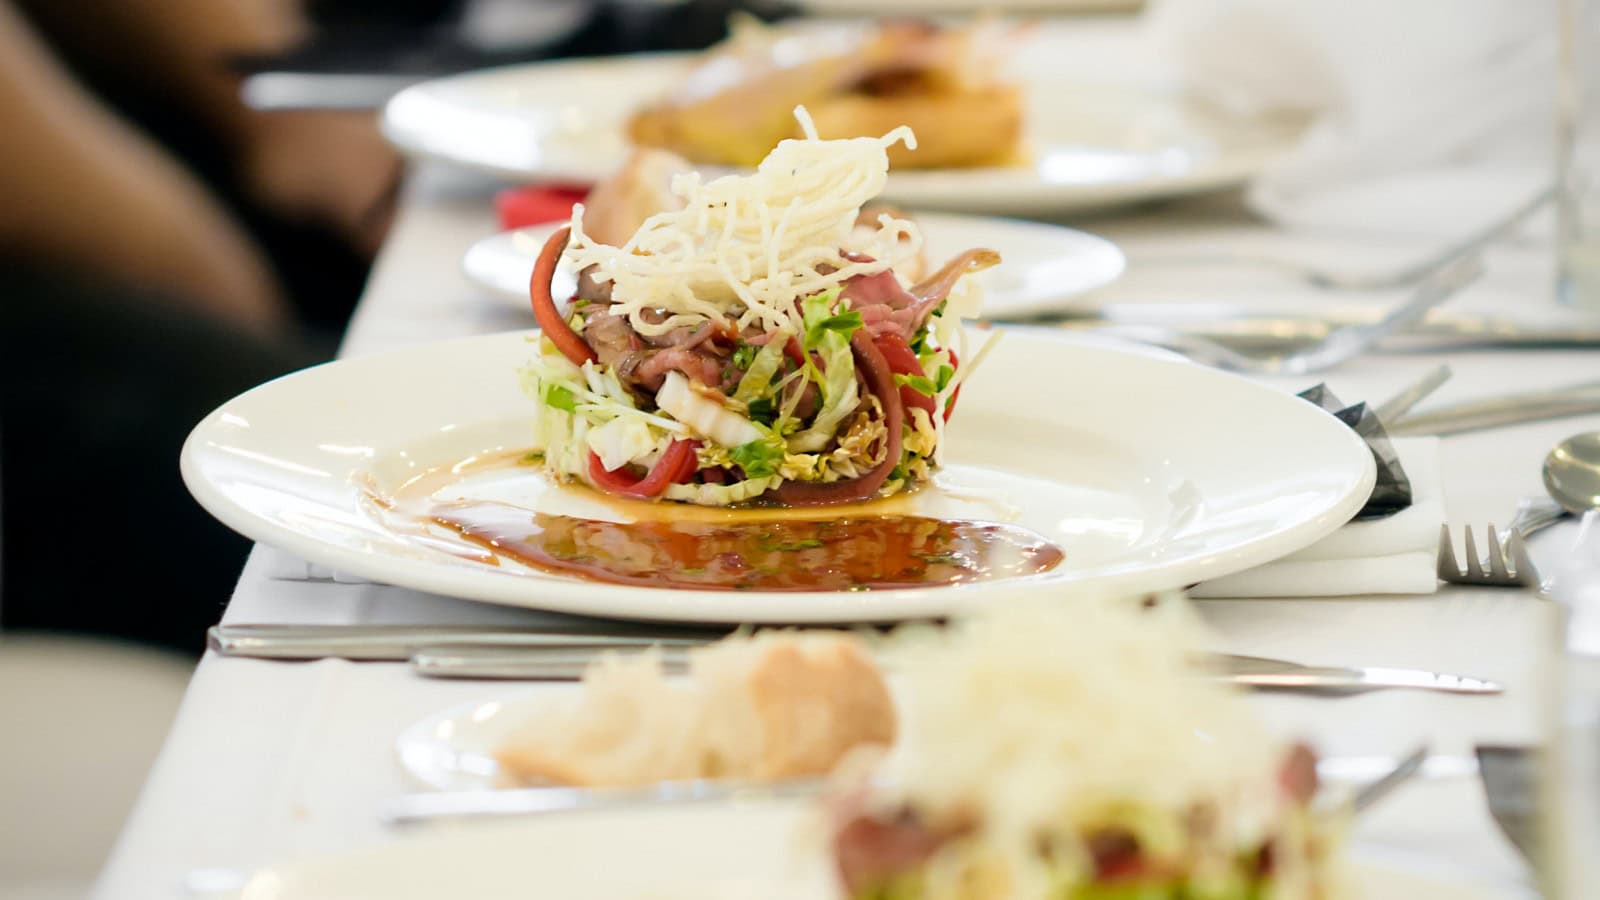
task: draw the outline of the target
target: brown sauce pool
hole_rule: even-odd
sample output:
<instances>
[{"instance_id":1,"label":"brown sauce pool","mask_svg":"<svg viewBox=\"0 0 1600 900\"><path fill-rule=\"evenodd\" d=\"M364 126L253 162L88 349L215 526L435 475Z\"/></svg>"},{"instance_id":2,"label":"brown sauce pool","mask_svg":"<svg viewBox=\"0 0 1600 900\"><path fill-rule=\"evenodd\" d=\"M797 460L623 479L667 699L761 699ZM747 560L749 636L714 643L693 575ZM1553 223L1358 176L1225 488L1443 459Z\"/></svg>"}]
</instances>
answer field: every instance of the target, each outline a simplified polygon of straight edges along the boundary
<instances>
[{"instance_id":1,"label":"brown sauce pool","mask_svg":"<svg viewBox=\"0 0 1600 900\"><path fill-rule=\"evenodd\" d=\"M611 583L658 588L789 592L915 588L1032 575L1051 570L1065 558L1061 549L1033 531L1006 524L905 515L850 515L828 519L729 519L710 521L647 519L624 523L541 513L497 503L475 502L435 508L429 518L473 543L537 569Z\"/></svg>"}]
</instances>

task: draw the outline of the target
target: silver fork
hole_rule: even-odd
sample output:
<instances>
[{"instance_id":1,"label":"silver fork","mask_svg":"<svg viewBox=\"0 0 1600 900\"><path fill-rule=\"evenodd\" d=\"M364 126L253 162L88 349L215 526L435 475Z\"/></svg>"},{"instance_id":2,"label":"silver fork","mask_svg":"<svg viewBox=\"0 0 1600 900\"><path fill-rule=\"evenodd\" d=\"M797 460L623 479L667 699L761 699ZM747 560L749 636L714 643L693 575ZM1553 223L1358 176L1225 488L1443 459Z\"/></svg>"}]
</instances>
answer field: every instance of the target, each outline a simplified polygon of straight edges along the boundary
<instances>
[{"instance_id":1,"label":"silver fork","mask_svg":"<svg viewBox=\"0 0 1600 900\"><path fill-rule=\"evenodd\" d=\"M1472 528L1468 526L1463 529L1464 535L1466 567L1462 568L1457 558L1449 526L1441 525L1436 572L1439 578L1446 583L1497 586L1522 586L1538 588L1542 583L1527 553L1525 543L1521 535L1512 529L1503 543L1494 525L1490 524L1486 530L1488 549L1487 558L1480 556Z\"/></svg>"},{"instance_id":2,"label":"silver fork","mask_svg":"<svg viewBox=\"0 0 1600 900\"><path fill-rule=\"evenodd\" d=\"M1198 362L1233 371L1259 375L1298 375L1329 369L1362 354L1385 338L1419 321L1427 312L1450 298L1481 275L1484 267L1476 254L1453 262L1433 272L1418 286L1409 299L1375 322L1351 325L1336 329L1319 342L1297 352L1279 356L1253 356L1240 353L1216 341L1174 329L1155 326L1110 326L1096 331L1172 349Z\"/></svg>"}]
</instances>

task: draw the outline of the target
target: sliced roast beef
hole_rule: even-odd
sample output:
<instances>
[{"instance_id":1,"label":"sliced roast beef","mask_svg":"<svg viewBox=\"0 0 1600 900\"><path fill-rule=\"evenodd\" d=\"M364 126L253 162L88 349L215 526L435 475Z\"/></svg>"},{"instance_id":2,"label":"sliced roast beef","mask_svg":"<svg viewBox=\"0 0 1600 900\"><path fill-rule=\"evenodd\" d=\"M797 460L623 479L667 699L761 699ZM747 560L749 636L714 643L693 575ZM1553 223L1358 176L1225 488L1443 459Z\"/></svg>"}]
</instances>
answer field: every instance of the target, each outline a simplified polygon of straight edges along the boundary
<instances>
[{"instance_id":1,"label":"sliced roast beef","mask_svg":"<svg viewBox=\"0 0 1600 900\"><path fill-rule=\"evenodd\" d=\"M676 370L694 382L709 386L721 385L723 362L719 357L699 349L666 348L652 351L644 351L643 358L633 370L634 381L652 394L660 389L668 372Z\"/></svg>"},{"instance_id":2,"label":"sliced roast beef","mask_svg":"<svg viewBox=\"0 0 1600 900\"><path fill-rule=\"evenodd\" d=\"M861 312L864 322L874 337L895 332L909 342L938 305L945 300L961 276L991 267L1000 261L999 254L982 248L967 251L949 261L937 271L909 289L903 287L891 271L853 277L846 284L842 296L849 301L852 308Z\"/></svg>"},{"instance_id":3,"label":"sliced roast beef","mask_svg":"<svg viewBox=\"0 0 1600 900\"><path fill-rule=\"evenodd\" d=\"M601 365L610 367L625 386L645 396L652 396L661 386L668 371L679 371L690 379L709 386L722 386L726 355L711 338L717 333L711 325L671 330L663 335L647 338L635 332L625 316L615 315L607 305L596 309L587 314L582 336L596 354Z\"/></svg>"}]
</instances>

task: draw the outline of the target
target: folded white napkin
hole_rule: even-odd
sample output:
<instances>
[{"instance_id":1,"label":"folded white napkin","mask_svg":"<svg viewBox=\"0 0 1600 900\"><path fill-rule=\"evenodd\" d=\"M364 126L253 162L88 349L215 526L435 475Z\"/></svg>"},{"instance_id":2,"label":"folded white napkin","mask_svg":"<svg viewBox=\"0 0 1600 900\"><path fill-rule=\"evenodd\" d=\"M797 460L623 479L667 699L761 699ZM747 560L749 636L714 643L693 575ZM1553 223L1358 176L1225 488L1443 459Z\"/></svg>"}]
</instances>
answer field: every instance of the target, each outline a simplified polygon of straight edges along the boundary
<instances>
[{"instance_id":1,"label":"folded white napkin","mask_svg":"<svg viewBox=\"0 0 1600 900\"><path fill-rule=\"evenodd\" d=\"M1482 178L1511 166L1548 180L1556 85L1555 5L1505 0L1162 0L1147 13L1148 33L1186 90L1239 117L1290 113L1309 117L1311 123L1296 151L1270 165L1252 184L1248 197L1255 210L1281 224L1324 225L1329 202L1348 215L1348 204L1331 201L1323 195L1363 183L1375 201L1393 185L1396 173L1438 170L1480 187L1446 211L1401 202L1372 210L1367 223L1413 217L1465 231L1499 216L1533 192L1526 179L1509 199L1497 190L1483 191Z\"/></svg>"},{"instance_id":2,"label":"folded white napkin","mask_svg":"<svg viewBox=\"0 0 1600 900\"><path fill-rule=\"evenodd\" d=\"M1392 441L1413 488L1413 505L1385 519L1351 522L1322 540L1302 550L1256 568L1198 585L1189 594L1198 598L1337 596L1432 593L1437 589L1436 566L1437 540L1444 513L1439 470L1438 438L1405 438Z\"/></svg>"},{"instance_id":3,"label":"folded white napkin","mask_svg":"<svg viewBox=\"0 0 1600 900\"><path fill-rule=\"evenodd\" d=\"M263 558L261 564L267 578L275 580L300 581L326 581L355 584L367 583L366 579L338 572L323 566L311 563L286 551L260 544L256 552Z\"/></svg>"}]
</instances>

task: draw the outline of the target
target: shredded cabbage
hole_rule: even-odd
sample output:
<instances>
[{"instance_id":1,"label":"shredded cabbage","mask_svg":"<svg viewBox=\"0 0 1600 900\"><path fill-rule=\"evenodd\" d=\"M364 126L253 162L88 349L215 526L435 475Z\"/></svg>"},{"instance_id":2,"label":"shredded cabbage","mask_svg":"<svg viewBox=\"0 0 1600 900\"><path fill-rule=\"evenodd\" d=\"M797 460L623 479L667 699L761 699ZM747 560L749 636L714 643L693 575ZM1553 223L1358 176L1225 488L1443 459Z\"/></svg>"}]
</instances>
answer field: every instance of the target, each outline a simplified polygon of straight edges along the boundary
<instances>
[{"instance_id":1,"label":"shredded cabbage","mask_svg":"<svg viewBox=\"0 0 1600 900\"><path fill-rule=\"evenodd\" d=\"M823 449L834 436L841 422L859 406L859 391L855 376L855 367L848 336L836 331L825 331L818 346L823 359L823 380L820 385L823 405L809 428L795 434L788 439L789 450L796 453L813 452Z\"/></svg>"}]
</instances>

